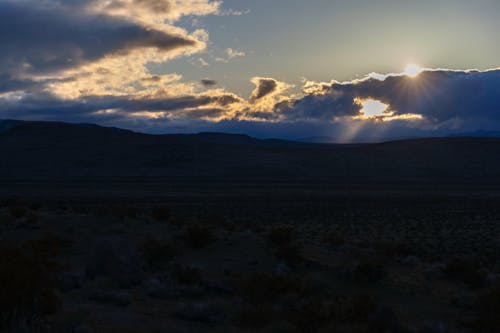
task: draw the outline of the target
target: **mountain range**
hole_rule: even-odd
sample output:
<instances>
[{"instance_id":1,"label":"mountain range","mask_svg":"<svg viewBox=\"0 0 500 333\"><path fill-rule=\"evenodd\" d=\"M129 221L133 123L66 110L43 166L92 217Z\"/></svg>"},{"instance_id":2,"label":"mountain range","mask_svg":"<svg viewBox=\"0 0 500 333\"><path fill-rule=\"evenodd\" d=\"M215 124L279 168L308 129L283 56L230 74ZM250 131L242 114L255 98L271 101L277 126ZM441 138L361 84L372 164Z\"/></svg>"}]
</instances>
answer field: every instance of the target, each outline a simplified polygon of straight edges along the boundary
<instances>
[{"instance_id":1,"label":"mountain range","mask_svg":"<svg viewBox=\"0 0 500 333\"><path fill-rule=\"evenodd\" d=\"M74 124L50 122L27 122L8 120L0 122L0 182L61 181L96 181L103 182L119 180L159 181L172 183L187 182L270 182L324 184L425 184L429 185L450 184L462 184L491 185L500 184L500 138L460 136L456 137L415 139L366 144L328 144L253 138L249 136L218 133L163 135L144 134L116 128L110 128L89 124Z\"/></svg>"}]
</instances>

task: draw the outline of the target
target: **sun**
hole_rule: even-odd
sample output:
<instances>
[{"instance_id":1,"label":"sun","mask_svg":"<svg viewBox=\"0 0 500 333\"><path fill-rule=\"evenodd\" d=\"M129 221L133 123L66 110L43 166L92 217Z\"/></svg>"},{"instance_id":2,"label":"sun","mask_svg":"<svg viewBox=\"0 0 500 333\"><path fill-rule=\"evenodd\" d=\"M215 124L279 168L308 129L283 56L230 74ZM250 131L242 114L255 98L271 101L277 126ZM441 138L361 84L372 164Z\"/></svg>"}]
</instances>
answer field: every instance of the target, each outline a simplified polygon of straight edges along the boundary
<instances>
[{"instance_id":1,"label":"sun","mask_svg":"<svg viewBox=\"0 0 500 333\"><path fill-rule=\"evenodd\" d=\"M415 64L408 64L405 69L404 73L405 75L414 78L412 77L417 77L418 75L424 71L425 70L421 67Z\"/></svg>"}]
</instances>

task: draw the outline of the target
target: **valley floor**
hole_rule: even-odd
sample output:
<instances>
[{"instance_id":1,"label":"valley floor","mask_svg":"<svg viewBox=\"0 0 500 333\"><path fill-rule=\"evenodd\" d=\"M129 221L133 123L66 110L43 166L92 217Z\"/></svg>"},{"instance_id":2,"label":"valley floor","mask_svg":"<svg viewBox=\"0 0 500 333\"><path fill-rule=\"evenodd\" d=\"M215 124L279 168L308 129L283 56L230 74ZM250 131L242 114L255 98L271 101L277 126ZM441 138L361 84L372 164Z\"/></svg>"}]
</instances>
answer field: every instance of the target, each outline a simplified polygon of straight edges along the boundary
<instances>
[{"instance_id":1,"label":"valley floor","mask_svg":"<svg viewBox=\"0 0 500 333\"><path fill-rule=\"evenodd\" d=\"M423 332L500 332L500 193L491 188L470 188L459 186L414 188L316 184L312 185L280 184L265 186L247 184L215 185L141 183L101 184L88 184L4 184L0 193L0 330L20 332Z\"/></svg>"}]
</instances>

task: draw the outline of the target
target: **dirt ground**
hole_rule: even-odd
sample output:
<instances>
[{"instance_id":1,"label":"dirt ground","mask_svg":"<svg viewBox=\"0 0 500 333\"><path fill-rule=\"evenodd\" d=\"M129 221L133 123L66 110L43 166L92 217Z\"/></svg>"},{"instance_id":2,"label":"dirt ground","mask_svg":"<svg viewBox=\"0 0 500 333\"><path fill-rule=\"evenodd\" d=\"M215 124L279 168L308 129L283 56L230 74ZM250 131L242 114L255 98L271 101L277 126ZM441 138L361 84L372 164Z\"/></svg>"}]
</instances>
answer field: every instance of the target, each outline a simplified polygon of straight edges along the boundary
<instances>
[{"instance_id":1,"label":"dirt ground","mask_svg":"<svg viewBox=\"0 0 500 333\"><path fill-rule=\"evenodd\" d=\"M97 192L61 188L45 194L39 190L0 191L0 327L7 332L371 332L500 332L500 197L493 191L451 191L331 190L279 186L262 190L239 186L224 190L193 187L137 192L120 188Z\"/></svg>"}]
</instances>

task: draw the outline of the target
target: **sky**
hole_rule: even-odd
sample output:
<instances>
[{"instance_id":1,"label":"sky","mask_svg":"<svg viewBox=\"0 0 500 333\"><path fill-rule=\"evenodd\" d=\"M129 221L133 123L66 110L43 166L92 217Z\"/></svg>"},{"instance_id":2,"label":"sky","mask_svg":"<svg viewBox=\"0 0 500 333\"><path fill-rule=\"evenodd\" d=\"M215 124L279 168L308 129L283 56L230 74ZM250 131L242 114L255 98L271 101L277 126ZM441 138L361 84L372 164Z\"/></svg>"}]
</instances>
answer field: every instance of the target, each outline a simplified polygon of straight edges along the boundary
<instances>
[{"instance_id":1,"label":"sky","mask_svg":"<svg viewBox=\"0 0 500 333\"><path fill-rule=\"evenodd\" d=\"M288 139L327 136L338 142L377 141L403 137L438 136L479 131L500 131L500 45L498 41L500 2L493 0L356 0L348 1L326 0L295 1L287 0L252 0L0 0L0 119L41 120L94 123L152 133L190 133L204 131L218 131Z\"/></svg>"}]
</instances>

